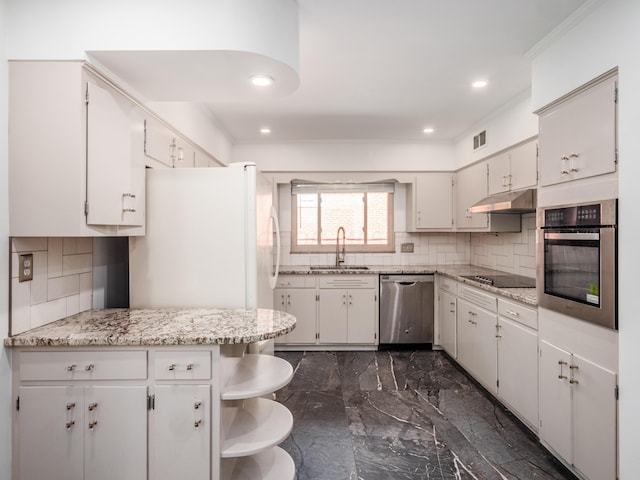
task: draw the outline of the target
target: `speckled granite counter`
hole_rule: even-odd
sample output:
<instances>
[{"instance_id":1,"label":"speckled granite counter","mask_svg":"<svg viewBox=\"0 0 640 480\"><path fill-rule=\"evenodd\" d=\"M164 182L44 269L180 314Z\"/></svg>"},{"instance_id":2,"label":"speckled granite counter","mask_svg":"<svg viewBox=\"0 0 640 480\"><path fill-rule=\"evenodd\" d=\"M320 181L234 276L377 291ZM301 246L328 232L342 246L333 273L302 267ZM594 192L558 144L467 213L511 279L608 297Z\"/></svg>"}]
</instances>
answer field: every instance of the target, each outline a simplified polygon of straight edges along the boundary
<instances>
[{"instance_id":1,"label":"speckled granite counter","mask_svg":"<svg viewBox=\"0 0 640 480\"><path fill-rule=\"evenodd\" d=\"M141 309L137 310L121 309L89 310L5 339L3 344L9 347L50 346L134 346L231 344L252 343L277 337L294 330L296 320L293 316L283 312L265 309L176 309Z\"/></svg>"},{"instance_id":2,"label":"speckled granite counter","mask_svg":"<svg viewBox=\"0 0 640 480\"><path fill-rule=\"evenodd\" d=\"M459 282L533 306L537 306L537 296L535 288L499 288L473 281L463 277L473 275L487 275L504 274L504 272L482 267L470 265L440 265L436 266L422 265L414 265L412 266L368 266L367 270L336 268L329 267L319 270L313 270L306 266L285 266L280 268L280 275L294 274L299 275L325 275L382 274L440 274Z\"/></svg>"}]
</instances>

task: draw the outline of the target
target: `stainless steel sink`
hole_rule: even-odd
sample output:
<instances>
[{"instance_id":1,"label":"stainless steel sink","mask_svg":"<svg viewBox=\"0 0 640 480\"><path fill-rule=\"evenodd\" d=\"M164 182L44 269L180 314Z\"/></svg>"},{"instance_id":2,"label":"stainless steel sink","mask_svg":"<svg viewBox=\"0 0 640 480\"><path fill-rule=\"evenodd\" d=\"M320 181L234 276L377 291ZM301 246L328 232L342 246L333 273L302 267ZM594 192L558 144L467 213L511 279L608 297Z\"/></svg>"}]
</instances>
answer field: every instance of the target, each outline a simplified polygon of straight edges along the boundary
<instances>
[{"instance_id":1,"label":"stainless steel sink","mask_svg":"<svg viewBox=\"0 0 640 480\"><path fill-rule=\"evenodd\" d=\"M316 265L314 266L310 266L310 270L369 270L369 267L365 266L339 265L341 266L327 265Z\"/></svg>"}]
</instances>

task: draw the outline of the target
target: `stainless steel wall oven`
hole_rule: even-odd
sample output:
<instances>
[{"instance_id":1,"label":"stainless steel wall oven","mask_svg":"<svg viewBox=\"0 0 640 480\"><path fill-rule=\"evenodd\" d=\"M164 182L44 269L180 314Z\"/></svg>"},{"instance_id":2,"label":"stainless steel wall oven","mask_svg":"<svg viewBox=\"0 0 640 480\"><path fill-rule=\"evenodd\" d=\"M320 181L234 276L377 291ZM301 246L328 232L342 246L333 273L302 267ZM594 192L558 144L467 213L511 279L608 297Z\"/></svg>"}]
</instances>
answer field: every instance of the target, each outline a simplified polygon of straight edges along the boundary
<instances>
[{"instance_id":1,"label":"stainless steel wall oven","mask_svg":"<svg viewBox=\"0 0 640 480\"><path fill-rule=\"evenodd\" d=\"M611 329L617 329L617 200L607 200L589 204L571 205L538 209L537 218L538 231L537 280L538 303L542 307Z\"/></svg>"}]
</instances>

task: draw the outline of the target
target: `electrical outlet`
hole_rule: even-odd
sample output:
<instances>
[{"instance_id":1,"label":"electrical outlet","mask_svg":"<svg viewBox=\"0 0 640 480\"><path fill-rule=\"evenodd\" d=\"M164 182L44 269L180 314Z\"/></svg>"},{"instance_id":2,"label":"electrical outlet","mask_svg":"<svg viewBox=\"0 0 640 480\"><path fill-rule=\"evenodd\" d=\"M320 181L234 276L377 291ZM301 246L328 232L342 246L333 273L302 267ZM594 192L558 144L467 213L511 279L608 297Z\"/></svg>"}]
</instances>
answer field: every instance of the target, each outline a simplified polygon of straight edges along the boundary
<instances>
[{"instance_id":1,"label":"electrical outlet","mask_svg":"<svg viewBox=\"0 0 640 480\"><path fill-rule=\"evenodd\" d=\"M414 251L414 243L404 243L402 244L401 245L401 252L404 253L413 253Z\"/></svg>"},{"instance_id":2,"label":"electrical outlet","mask_svg":"<svg viewBox=\"0 0 640 480\"><path fill-rule=\"evenodd\" d=\"M33 254L20 254L19 257L19 282L31 281L33 278Z\"/></svg>"}]
</instances>

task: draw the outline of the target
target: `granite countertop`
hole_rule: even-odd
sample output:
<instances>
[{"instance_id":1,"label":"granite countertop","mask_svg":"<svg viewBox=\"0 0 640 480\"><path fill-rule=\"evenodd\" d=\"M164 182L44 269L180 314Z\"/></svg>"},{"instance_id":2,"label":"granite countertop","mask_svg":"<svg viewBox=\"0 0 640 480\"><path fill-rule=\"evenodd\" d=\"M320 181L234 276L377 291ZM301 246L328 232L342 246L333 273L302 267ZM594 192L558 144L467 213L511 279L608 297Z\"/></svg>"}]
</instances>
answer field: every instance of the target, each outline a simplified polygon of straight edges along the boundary
<instances>
[{"instance_id":1,"label":"granite countertop","mask_svg":"<svg viewBox=\"0 0 640 480\"><path fill-rule=\"evenodd\" d=\"M368 266L368 269L349 269L328 267L321 270L313 270L306 266L285 266L280 268L280 275L294 274L299 275L304 275L369 274L439 274L465 284L533 306L537 306L537 295L536 288L498 288L471 280L463 277L473 275L488 275L505 274L505 272L483 267L468 265L439 265L435 266L423 265L413 265L411 266Z\"/></svg>"},{"instance_id":2,"label":"granite countertop","mask_svg":"<svg viewBox=\"0 0 640 480\"><path fill-rule=\"evenodd\" d=\"M3 344L8 347L61 346L150 346L173 345L206 345L252 343L277 337L292 331L295 327L296 319L291 315L280 311L264 309L168 308L163 309L111 309L86 311L5 339Z\"/></svg>"}]
</instances>

